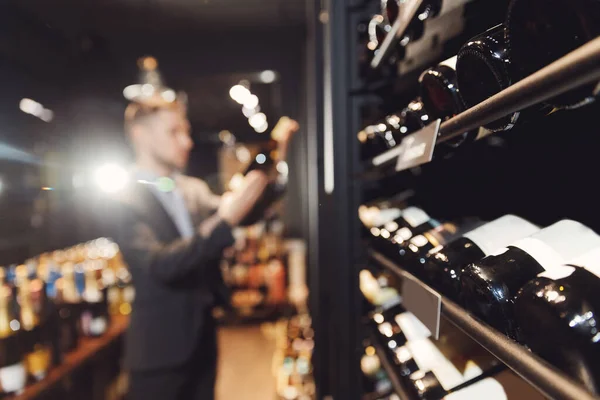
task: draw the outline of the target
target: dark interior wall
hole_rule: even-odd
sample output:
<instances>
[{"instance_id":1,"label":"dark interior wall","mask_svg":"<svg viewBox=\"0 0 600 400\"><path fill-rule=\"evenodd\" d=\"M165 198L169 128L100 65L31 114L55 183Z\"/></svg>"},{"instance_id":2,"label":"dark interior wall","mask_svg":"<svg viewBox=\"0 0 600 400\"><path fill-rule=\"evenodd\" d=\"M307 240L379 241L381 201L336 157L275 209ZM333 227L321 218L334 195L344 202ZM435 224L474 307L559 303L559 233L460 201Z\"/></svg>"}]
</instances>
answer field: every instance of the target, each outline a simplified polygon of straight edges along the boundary
<instances>
[{"instance_id":1,"label":"dark interior wall","mask_svg":"<svg viewBox=\"0 0 600 400\"><path fill-rule=\"evenodd\" d=\"M51 46L37 36L47 34L42 21L23 17L21 9L17 12L19 23L5 24L0 33L0 68L4 93L0 101L1 145L12 144L29 155L39 153L54 155L53 168L42 162L33 167L35 177L58 176L52 183L58 184L54 192L40 192L41 181L35 182L30 193L21 192L21 201L28 204L27 209L12 212L20 215L19 222L8 221L10 207L2 210L3 226L12 225L12 230L0 231L0 264L19 261L38 252L68 245L95 235L78 225L90 204L83 204L93 193L81 197L68 187L74 169L86 170L107 160L130 160L130 154L123 139L122 118L126 102L121 93L123 88L137 80L136 58L149 54L156 56L168 84L178 89L186 89L186 84L200 78L220 74L253 72L271 69L280 73L281 109L276 112L300 119L304 113L302 78L304 40L304 31L299 27L211 33L189 31L165 35L158 31L145 35L132 34L115 44L95 35L83 41L71 41L54 32ZM286 221L290 235L304 236L302 207L298 206L306 177L305 164L299 162L307 132L301 132L295 140L290 156L291 181L287 203ZM216 174L218 142L214 140L214 131L206 132L200 119L191 106L190 111L196 145L192 158L190 172L204 176ZM23 97L32 97L55 111L55 120L49 125L18 111L18 100ZM42 231L30 225L35 202L42 198L42 211L59 210L47 221L48 230ZM24 172L11 172L18 169L12 161L0 165L0 175L9 173L14 181L23 181ZM16 246L14 231L19 227L31 234L21 242L28 243L12 253L5 249ZM191 104L203 91L189 93ZM17 40L9 46L3 41L7 36ZM273 124L279 115L268 115ZM3 12L3 19L9 18L10 12Z\"/></svg>"}]
</instances>

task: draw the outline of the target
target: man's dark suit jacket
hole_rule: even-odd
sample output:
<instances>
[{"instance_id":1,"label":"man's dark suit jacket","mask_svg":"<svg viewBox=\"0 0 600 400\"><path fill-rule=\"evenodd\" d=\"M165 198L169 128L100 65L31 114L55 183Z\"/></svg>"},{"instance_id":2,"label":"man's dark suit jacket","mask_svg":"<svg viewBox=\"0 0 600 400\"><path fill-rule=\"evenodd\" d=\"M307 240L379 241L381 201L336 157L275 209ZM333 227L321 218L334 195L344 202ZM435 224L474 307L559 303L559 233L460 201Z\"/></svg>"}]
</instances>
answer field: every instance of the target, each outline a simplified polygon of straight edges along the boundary
<instances>
[{"instance_id":1,"label":"man's dark suit jacket","mask_svg":"<svg viewBox=\"0 0 600 400\"><path fill-rule=\"evenodd\" d=\"M114 216L119 222L113 235L132 274L136 294L126 339L125 361L126 367L132 370L144 370L173 367L185 363L193 352L198 347L204 320L210 315L210 310L217 298L225 292L220 277L219 262L223 249L234 242L231 226L221 220L211 232L202 236L199 232L189 239L182 239L174 223L160 202L146 185L136 183L119 195Z\"/></svg>"}]
</instances>

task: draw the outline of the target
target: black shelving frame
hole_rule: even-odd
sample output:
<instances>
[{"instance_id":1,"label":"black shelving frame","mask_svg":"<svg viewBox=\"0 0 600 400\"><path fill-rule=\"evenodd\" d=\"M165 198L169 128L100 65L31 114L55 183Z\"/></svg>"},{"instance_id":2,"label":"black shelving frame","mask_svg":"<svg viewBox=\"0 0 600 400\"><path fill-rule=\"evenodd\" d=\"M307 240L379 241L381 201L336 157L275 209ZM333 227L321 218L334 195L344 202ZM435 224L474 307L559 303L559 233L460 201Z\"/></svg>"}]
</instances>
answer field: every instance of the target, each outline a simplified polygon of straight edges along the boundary
<instances>
[{"instance_id":1,"label":"black shelving frame","mask_svg":"<svg viewBox=\"0 0 600 400\"><path fill-rule=\"evenodd\" d=\"M362 87L357 72L358 61L354 46L357 42L357 33L354 28L366 10L362 0L311 0L308 15L309 50L315 54L308 69L309 87L307 101L309 113L309 131L313 133L308 141L309 178L308 185L310 228L309 248L311 303L316 335L315 370L319 399L359 400L362 396L360 358L363 353L362 339L366 336L360 319L362 298L358 283L358 274L366 259L375 259L379 264L402 277L411 275L384 257L365 248L360 240L360 228L357 214L363 181L355 178L365 171L359 160L356 134L360 129L360 104L369 95L358 89ZM599 38L476 106L443 123L440 129L439 143L512 112L520 110L572 88L600 79L600 42ZM461 330L541 393L549 398L583 400L595 398L581 386L541 359L472 316L454 302L442 297L442 316ZM403 400L411 400L381 349L376 345L376 351L382 355L382 363L390 375L394 388Z\"/></svg>"}]
</instances>

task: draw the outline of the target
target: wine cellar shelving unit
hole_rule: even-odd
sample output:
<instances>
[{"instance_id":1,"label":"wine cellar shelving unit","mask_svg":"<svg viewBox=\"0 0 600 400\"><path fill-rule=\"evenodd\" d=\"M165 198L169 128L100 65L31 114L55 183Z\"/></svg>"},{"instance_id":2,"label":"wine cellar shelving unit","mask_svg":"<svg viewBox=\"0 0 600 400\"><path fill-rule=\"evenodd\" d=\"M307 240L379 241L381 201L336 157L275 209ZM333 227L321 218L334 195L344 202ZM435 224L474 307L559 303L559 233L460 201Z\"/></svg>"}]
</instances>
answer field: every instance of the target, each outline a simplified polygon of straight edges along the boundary
<instances>
[{"instance_id":1,"label":"wine cellar shelving unit","mask_svg":"<svg viewBox=\"0 0 600 400\"><path fill-rule=\"evenodd\" d=\"M326 0L309 2L308 20L309 42L308 50L315 54L314 60L307 66L309 87L307 102L319 110L307 116L308 128L316 133L309 141L309 183L310 247L312 251L310 258L311 303L316 334L315 376L320 398L359 400L362 395L360 360L362 340L370 334L362 323L362 297L358 283L358 273L366 263L374 263L401 278L417 279L380 254L368 248L361 240L361 227L357 217L358 206L365 200L365 194L381 176L366 174L373 163L360 161L356 133L364 127L363 106L371 101L382 103L381 96L371 94L372 89L386 86L381 82L365 84L359 77L356 47L359 40L356 26L371 14L373 2L362 0ZM479 104L442 123L436 143L442 143L464 132L582 85L600 80L600 38L598 38ZM474 317L455 303L442 296L442 317L457 327L544 396L549 398L578 400L595 398L585 388L521 346ZM600 232L600 216L590 208L594 201L587 201L577 210L569 202L565 210L548 212L546 206L536 210L533 200L523 199L523 204L506 202L503 196L473 212L485 218L518 211L541 225L566 217L577 219ZM594 157L592 150L577 155L575 145L560 153L560 140L553 138L549 151L561 156L560 163L570 163L573 159ZM389 54L401 24L397 21L384 41L379 53L371 62L371 67L379 67ZM567 191L583 181L577 177L568 187L564 177L549 181L541 171L528 171L524 181L533 178L556 184L556 188L539 195L558 193L562 184ZM397 377L389 360L382 356L382 366L386 369L395 392L403 400L415 400ZM414 188L411 184L420 178L390 180L389 175L377 190L388 194ZM407 103L415 93L403 89L393 97L386 97L382 102L397 101L399 106ZM413 71L400 76L395 84L401 88L408 88L418 75ZM426 177L431 180L444 166L444 160L438 160L437 166L428 167ZM459 215L464 208L440 207L449 217ZM525 143L532 148L544 149L543 135L532 135L540 144ZM462 156L482 147L468 146L460 149ZM444 59L440 56L435 62L427 62L421 67L421 71ZM457 49L444 49L443 56L452 56ZM589 146L600 144L598 139L589 138ZM557 207L569 195L565 194L556 200ZM374 344L378 355L385 352L380 345ZM510 145L517 134L509 133L507 139ZM460 36L463 42L476 31ZM573 117L593 121L580 113ZM579 138L577 143L587 145L586 139ZM511 181L502 175L502 185ZM430 198L425 202L429 205L437 203ZM388 185L398 185L396 190L391 190Z\"/></svg>"}]
</instances>

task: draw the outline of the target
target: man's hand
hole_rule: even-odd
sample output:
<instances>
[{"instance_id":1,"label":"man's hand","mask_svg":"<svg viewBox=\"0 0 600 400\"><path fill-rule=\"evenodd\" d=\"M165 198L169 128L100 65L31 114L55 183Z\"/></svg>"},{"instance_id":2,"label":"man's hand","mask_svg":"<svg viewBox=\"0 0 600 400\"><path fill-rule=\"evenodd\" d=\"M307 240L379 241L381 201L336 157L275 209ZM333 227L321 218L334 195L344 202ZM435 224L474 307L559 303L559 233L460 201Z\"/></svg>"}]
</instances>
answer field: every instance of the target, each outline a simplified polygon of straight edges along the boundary
<instances>
[{"instance_id":1,"label":"man's hand","mask_svg":"<svg viewBox=\"0 0 600 400\"><path fill-rule=\"evenodd\" d=\"M267 175L261 171L254 170L249 172L245 177L243 183L234 191L225 193L222 197L218 210L218 215L229 224L232 226L237 226L250 211L262 194L268 183Z\"/></svg>"}]
</instances>

